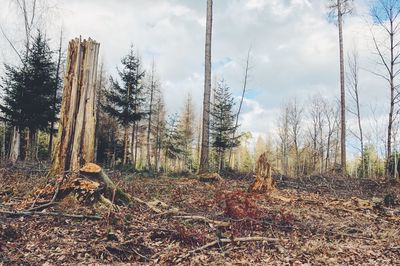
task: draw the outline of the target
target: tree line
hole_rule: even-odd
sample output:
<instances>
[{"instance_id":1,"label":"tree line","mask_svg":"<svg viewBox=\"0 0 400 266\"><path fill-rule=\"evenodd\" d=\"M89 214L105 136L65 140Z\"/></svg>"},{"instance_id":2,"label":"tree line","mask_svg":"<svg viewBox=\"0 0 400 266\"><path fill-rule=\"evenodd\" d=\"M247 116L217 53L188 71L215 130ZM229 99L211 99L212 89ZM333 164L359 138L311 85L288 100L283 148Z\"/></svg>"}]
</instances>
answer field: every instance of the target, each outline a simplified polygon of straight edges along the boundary
<instances>
[{"instance_id":1,"label":"tree line","mask_svg":"<svg viewBox=\"0 0 400 266\"><path fill-rule=\"evenodd\" d=\"M144 68L140 57L131 46L127 55L121 59L121 68L118 68L117 75L108 77L101 64L98 78L97 112L99 117L96 127L96 160L108 167L123 167L134 170L145 170L153 172L178 171L196 172L199 166L199 151L195 143L196 117L191 96L187 95L183 102L184 107L182 113L167 116L160 82L154 61L149 71ZM30 44L26 53L24 51L21 63L16 65L6 65L1 87L3 91L2 103L0 107L3 115L2 138L3 160L15 163L18 160L30 161L51 159L52 146L54 142L52 136L57 135L54 126L59 111L62 81L60 80L59 65L60 59L55 56L56 52L50 49L49 41L39 30ZM225 81L220 81L213 91L213 101L211 113L211 144L214 154L211 161L214 170L219 171L225 169L226 151L238 145L238 137L233 136L233 130L237 128L234 122L236 115L234 99ZM13 143L22 144L15 147Z\"/></svg>"},{"instance_id":2,"label":"tree line","mask_svg":"<svg viewBox=\"0 0 400 266\"><path fill-rule=\"evenodd\" d=\"M97 82L98 94L96 99L98 120L96 127L96 160L109 167L122 167L155 172L178 171L202 172L229 169L253 171L255 158L262 150L270 152L270 159L281 173L289 175L304 175L320 172L333 172L349 173L356 176L398 176L398 152L396 148L399 106L400 2L395 0L378 0L369 8L372 19L371 35L380 68L371 72L385 81L390 92L384 158L379 155L377 150L366 137L363 131L362 90L359 86L360 66L356 49L345 58L343 31L346 26L345 20L354 10L354 0L327 0L331 15L338 27L340 79L340 100L331 102L319 95L312 96L306 104L294 99L284 101L276 127L276 134L267 141L260 137L253 146L250 141L251 134L239 131L239 116L246 90L250 54L249 50L241 100L236 102L231 93L227 82L222 79L211 87L212 30L213 20L213 0L207 0L205 55L204 99L201 117L194 109L191 95L182 98L182 112L178 114L167 114L163 96L162 83L157 74L155 61L147 69L132 45L123 58L115 76L110 76L106 73L105 66L101 64ZM9 161L13 163L19 160L50 160L57 129L57 120L62 92L62 70L64 66L62 52L62 33L58 49L51 49L44 30L37 27L38 11L35 5L31 6L24 0L20 0L17 6L22 13L26 37L22 48L18 49L1 27L2 33L20 60L16 65L5 64L1 84L1 158L3 162ZM346 147L350 144L345 140L350 134L358 140L360 156L347 166ZM346 119L353 115L357 123L356 128L346 126Z\"/></svg>"}]
</instances>

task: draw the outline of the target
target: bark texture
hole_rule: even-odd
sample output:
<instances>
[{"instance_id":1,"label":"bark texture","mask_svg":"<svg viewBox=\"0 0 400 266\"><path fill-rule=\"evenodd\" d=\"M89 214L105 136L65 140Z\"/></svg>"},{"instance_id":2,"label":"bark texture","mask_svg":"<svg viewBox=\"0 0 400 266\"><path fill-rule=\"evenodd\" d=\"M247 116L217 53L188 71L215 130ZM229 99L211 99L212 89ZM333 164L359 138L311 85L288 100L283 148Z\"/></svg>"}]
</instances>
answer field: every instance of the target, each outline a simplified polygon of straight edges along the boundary
<instances>
[{"instance_id":1,"label":"bark texture","mask_svg":"<svg viewBox=\"0 0 400 266\"><path fill-rule=\"evenodd\" d=\"M204 173L208 171L208 164L209 142L209 134L210 112L211 83L211 51L212 29L212 13L213 1L209 0L207 2L207 12L206 31L205 54L205 77L204 88L203 111L202 134L201 154L200 158L200 162L199 173Z\"/></svg>"},{"instance_id":2,"label":"bark texture","mask_svg":"<svg viewBox=\"0 0 400 266\"><path fill-rule=\"evenodd\" d=\"M256 178L249 188L249 192L263 193L272 191L275 187L273 178L272 177L272 169L270 164L267 159L266 153L263 153L259 158L256 165Z\"/></svg>"},{"instance_id":3,"label":"bark texture","mask_svg":"<svg viewBox=\"0 0 400 266\"><path fill-rule=\"evenodd\" d=\"M52 166L50 175L56 175L63 174L67 171L78 171L83 164L94 161L95 143L96 107L96 84L99 43L92 40L82 40L77 38L69 42L66 70L64 80L64 88L59 126L58 141L54 152Z\"/></svg>"},{"instance_id":4,"label":"bark texture","mask_svg":"<svg viewBox=\"0 0 400 266\"><path fill-rule=\"evenodd\" d=\"M341 143L341 169L342 173L346 173L346 121L345 114L346 116L345 97L345 77L344 79L345 72L344 68L343 35L343 17L342 2L341 0L337 0L338 16L339 40L339 45L340 67L340 84L341 106L341 137L340 135Z\"/></svg>"},{"instance_id":5,"label":"bark texture","mask_svg":"<svg viewBox=\"0 0 400 266\"><path fill-rule=\"evenodd\" d=\"M18 128L14 126L11 141L11 145L10 150L9 159L12 164L16 163L19 158L20 154L20 132Z\"/></svg>"}]
</instances>

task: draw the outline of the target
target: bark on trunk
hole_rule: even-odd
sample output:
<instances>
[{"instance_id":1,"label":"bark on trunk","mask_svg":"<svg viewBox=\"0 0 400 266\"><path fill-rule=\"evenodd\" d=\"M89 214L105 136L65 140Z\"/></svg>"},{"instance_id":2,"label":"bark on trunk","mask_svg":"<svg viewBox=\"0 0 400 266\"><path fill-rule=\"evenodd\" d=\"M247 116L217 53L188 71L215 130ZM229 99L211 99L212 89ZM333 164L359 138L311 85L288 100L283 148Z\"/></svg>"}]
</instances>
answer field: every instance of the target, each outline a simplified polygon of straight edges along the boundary
<instances>
[{"instance_id":1,"label":"bark on trunk","mask_svg":"<svg viewBox=\"0 0 400 266\"><path fill-rule=\"evenodd\" d=\"M272 169L270 164L267 159L266 153L263 153L259 158L257 162L256 169L256 173L255 180L251 185L248 190L251 192L260 193L269 192L275 189L275 186L274 181L272 177Z\"/></svg>"},{"instance_id":2,"label":"bark on trunk","mask_svg":"<svg viewBox=\"0 0 400 266\"><path fill-rule=\"evenodd\" d=\"M81 40L76 38L69 43L66 71L64 81L64 90L62 102L59 130L59 138L55 151L50 175L56 175L63 174L67 171L78 171L81 165L94 161L95 132L96 116L96 89L97 67L99 44L92 40Z\"/></svg>"},{"instance_id":3,"label":"bark on trunk","mask_svg":"<svg viewBox=\"0 0 400 266\"><path fill-rule=\"evenodd\" d=\"M340 83L341 105L341 169L342 173L346 173L346 121L345 117L346 113L345 104L345 90L344 65L343 42L343 23L342 16L343 18L342 7L342 0L337 0L338 12L338 16L339 38L340 61Z\"/></svg>"},{"instance_id":4,"label":"bark on trunk","mask_svg":"<svg viewBox=\"0 0 400 266\"><path fill-rule=\"evenodd\" d=\"M127 164L128 154L129 144L128 127L129 126L125 126L124 129L124 148L123 163L124 165Z\"/></svg>"},{"instance_id":5,"label":"bark on trunk","mask_svg":"<svg viewBox=\"0 0 400 266\"><path fill-rule=\"evenodd\" d=\"M147 166L148 170L151 170L152 169L151 160L151 145L150 141L151 133L152 120L153 104L154 93L155 87L155 83L154 78L155 80L154 74L155 76L155 69L154 62L153 60L152 68L152 72L150 88L150 93L149 112L148 122L147 135L147 155L146 153L147 161Z\"/></svg>"},{"instance_id":6,"label":"bark on trunk","mask_svg":"<svg viewBox=\"0 0 400 266\"><path fill-rule=\"evenodd\" d=\"M12 135L11 142L10 152L9 159L12 164L16 163L19 158L20 154L20 132L18 128L14 126Z\"/></svg>"},{"instance_id":7,"label":"bark on trunk","mask_svg":"<svg viewBox=\"0 0 400 266\"><path fill-rule=\"evenodd\" d=\"M212 28L212 11L213 1L209 0L207 2L207 12L206 31L205 54L205 77L204 88L203 111L202 136L202 140L200 162L199 173L204 173L208 171L209 139L209 124L210 108L211 86L211 50Z\"/></svg>"},{"instance_id":8,"label":"bark on trunk","mask_svg":"<svg viewBox=\"0 0 400 266\"><path fill-rule=\"evenodd\" d=\"M25 156L25 160L28 161L32 161L36 160L37 141L36 135L37 135L36 133L31 131L32 130L27 129L26 132L26 139Z\"/></svg>"}]
</instances>

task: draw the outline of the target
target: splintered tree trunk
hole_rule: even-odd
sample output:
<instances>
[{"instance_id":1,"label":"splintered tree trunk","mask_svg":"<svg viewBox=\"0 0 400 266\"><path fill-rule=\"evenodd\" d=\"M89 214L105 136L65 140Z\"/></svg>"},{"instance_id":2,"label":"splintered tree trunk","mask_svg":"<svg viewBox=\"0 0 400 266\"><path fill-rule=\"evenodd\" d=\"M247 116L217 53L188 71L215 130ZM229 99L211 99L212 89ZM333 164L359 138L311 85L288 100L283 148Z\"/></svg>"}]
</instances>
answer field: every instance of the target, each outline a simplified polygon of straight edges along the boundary
<instances>
[{"instance_id":1,"label":"splintered tree trunk","mask_svg":"<svg viewBox=\"0 0 400 266\"><path fill-rule=\"evenodd\" d=\"M249 188L249 192L254 192L259 193L268 192L274 190L274 182L272 176L272 171L271 166L267 159L266 153L263 153L259 158L256 165L256 173L255 180L251 185Z\"/></svg>"},{"instance_id":2,"label":"splintered tree trunk","mask_svg":"<svg viewBox=\"0 0 400 266\"><path fill-rule=\"evenodd\" d=\"M64 88L59 126L58 141L54 153L52 167L49 174L53 176L63 174L67 171L77 172L84 163L94 162L95 140L96 108L96 84L99 43L92 40L82 40L77 38L69 42L66 68L64 80Z\"/></svg>"}]
</instances>

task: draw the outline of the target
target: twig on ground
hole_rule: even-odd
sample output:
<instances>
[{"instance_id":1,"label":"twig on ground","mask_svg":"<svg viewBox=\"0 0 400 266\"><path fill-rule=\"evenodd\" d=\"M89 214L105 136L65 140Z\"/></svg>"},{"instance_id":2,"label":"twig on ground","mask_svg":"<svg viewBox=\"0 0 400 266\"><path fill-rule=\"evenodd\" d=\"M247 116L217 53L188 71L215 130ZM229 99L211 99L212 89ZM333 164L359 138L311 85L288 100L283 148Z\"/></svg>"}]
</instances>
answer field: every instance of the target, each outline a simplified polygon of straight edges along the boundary
<instances>
[{"instance_id":1,"label":"twig on ground","mask_svg":"<svg viewBox=\"0 0 400 266\"><path fill-rule=\"evenodd\" d=\"M191 220L196 221L200 221L218 226L225 227L230 226L230 223L228 222L221 221L209 219L209 218L203 216L193 215L191 216L174 216L172 217L176 219Z\"/></svg>"},{"instance_id":2,"label":"twig on ground","mask_svg":"<svg viewBox=\"0 0 400 266\"><path fill-rule=\"evenodd\" d=\"M214 246L220 243L225 243L244 242L258 241L267 242L276 242L280 239L275 238L259 237L238 237L240 238L227 239L229 238L219 239L218 239L200 247L196 249L189 251L188 255L184 257L186 257L198 252Z\"/></svg>"},{"instance_id":3,"label":"twig on ground","mask_svg":"<svg viewBox=\"0 0 400 266\"><path fill-rule=\"evenodd\" d=\"M59 212L48 212L28 211L22 211L18 212L12 211L4 211L0 210L0 215L3 215L11 217L30 216L38 215L39 216L48 216L63 217L76 219L80 219L99 220L103 218L100 216L81 215L71 214L67 214Z\"/></svg>"}]
</instances>

